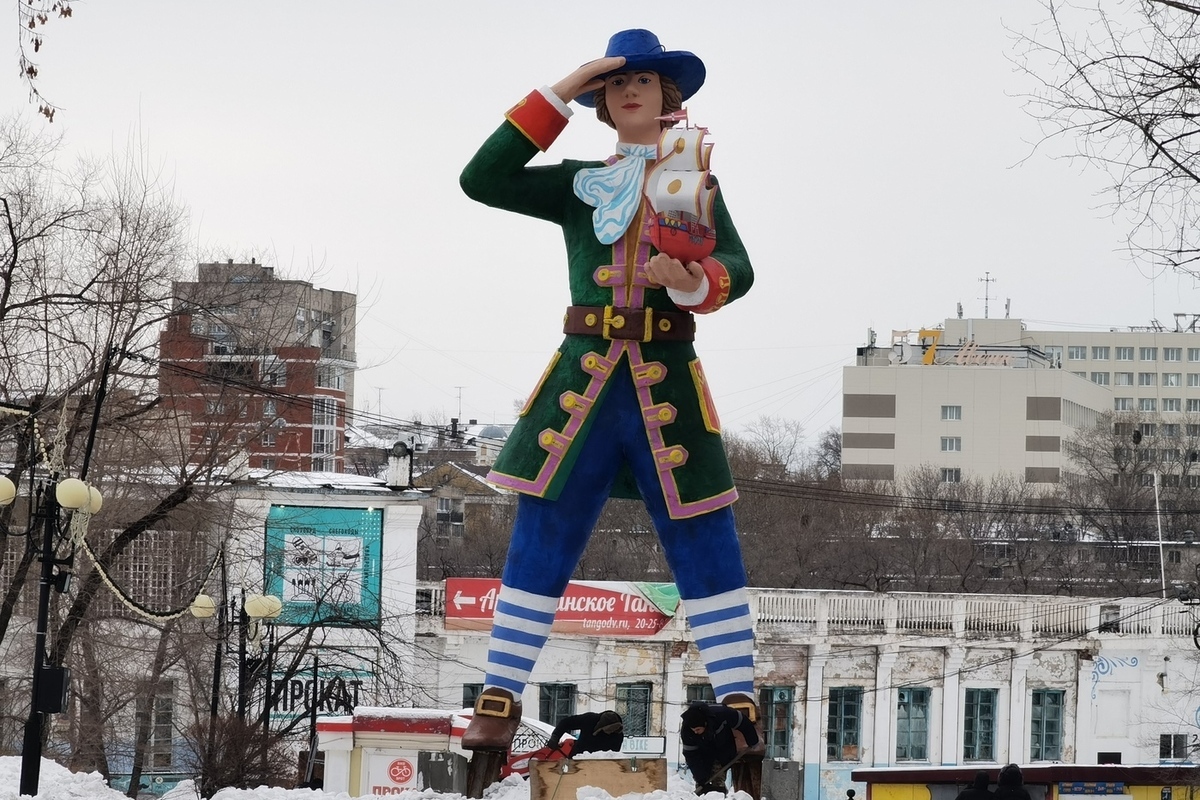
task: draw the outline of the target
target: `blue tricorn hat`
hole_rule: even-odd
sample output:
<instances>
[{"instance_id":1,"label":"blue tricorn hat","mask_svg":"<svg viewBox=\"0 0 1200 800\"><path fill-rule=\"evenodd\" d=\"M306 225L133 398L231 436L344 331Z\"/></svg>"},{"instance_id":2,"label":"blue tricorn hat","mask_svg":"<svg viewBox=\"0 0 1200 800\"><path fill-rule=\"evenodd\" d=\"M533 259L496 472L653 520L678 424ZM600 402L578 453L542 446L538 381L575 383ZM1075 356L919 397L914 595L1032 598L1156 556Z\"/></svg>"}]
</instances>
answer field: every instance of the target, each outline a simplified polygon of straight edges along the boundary
<instances>
[{"instance_id":1,"label":"blue tricorn hat","mask_svg":"<svg viewBox=\"0 0 1200 800\"><path fill-rule=\"evenodd\" d=\"M702 88L706 75L705 66L699 57L688 51L667 51L654 33L643 29L631 29L616 33L610 38L605 57L622 56L627 60L624 66L601 77L605 78L619 72L642 71L652 71L672 79L680 89L684 102ZM594 93L588 92L575 98L576 102L586 107L594 108Z\"/></svg>"}]
</instances>

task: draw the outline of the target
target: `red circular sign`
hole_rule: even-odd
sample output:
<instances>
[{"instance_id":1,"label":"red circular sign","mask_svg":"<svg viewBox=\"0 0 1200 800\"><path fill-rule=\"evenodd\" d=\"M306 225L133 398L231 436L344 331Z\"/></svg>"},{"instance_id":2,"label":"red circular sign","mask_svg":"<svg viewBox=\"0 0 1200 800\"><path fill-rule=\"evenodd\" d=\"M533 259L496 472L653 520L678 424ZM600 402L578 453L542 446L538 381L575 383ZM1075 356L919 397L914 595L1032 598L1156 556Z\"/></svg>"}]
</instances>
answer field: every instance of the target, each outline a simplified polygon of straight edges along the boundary
<instances>
[{"instance_id":1,"label":"red circular sign","mask_svg":"<svg viewBox=\"0 0 1200 800\"><path fill-rule=\"evenodd\" d=\"M403 785L409 783L412 779L414 772L413 765L408 759L398 758L391 762L388 768L388 777L395 783Z\"/></svg>"}]
</instances>

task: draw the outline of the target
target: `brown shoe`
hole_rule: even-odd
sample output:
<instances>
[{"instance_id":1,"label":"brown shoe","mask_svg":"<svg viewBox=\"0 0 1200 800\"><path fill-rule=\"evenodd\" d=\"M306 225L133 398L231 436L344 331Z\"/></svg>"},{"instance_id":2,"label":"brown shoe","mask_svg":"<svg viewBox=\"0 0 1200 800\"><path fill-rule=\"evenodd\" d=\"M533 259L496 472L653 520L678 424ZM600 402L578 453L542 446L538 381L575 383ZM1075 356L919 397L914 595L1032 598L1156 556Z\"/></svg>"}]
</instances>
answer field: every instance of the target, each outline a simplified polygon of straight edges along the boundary
<instances>
[{"instance_id":1,"label":"brown shoe","mask_svg":"<svg viewBox=\"0 0 1200 800\"><path fill-rule=\"evenodd\" d=\"M461 746L468 750L490 750L507 751L515 736L522 714L521 700L515 698L509 691L496 688L489 688L484 690L478 698L469 724L461 739Z\"/></svg>"},{"instance_id":2,"label":"brown shoe","mask_svg":"<svg viewBox=\"0 0 1200 800\"><path fill-rule=\"evenodd\" d=\"M753 745L746 745L744 737L740 733L735 731L735 737L738 758L762 758L766 753L765 742L758 705L750 695L739 693L727 695L722 701L723 705L737 710L753 724L759 740Z\"/></svg>"}]
</instances>

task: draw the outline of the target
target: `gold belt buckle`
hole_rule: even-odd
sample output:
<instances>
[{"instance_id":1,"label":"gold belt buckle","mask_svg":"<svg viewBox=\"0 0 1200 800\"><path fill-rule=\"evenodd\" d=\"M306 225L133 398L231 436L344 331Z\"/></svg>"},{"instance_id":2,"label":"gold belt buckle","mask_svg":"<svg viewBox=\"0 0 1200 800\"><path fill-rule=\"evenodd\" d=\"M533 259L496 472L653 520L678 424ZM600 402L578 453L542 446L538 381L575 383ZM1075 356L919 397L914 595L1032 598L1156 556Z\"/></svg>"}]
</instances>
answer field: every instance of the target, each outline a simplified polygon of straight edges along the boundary
<instances>
[{"instance_id":1,"label":"gold belt buckle","mask_svg":"<svg viewBox=\"0 0 1200 800\"><path fill-rule=\"evenodd\" d=\"M626 320L624 316L619 314L614 314L614 307L610 305L604 306L604 314L601 334L604 339L609 340L613 340L612 330L620 330L624 328L626 324Z\"/></svg>"}]
</instances>

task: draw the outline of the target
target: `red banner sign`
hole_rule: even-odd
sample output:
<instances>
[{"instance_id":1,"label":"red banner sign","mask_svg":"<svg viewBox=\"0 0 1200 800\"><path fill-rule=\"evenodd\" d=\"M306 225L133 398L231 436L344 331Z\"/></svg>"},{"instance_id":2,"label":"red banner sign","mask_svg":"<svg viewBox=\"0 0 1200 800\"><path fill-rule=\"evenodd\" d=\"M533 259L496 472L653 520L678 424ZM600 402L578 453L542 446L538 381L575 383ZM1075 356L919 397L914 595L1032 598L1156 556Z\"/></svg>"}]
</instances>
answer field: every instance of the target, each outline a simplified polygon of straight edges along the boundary
<instances>
[{"instance_id":1,"label":"red banner sign","mask_svg":"<svg viewBox=\"0 0 1200 800\"><path fill-rule=\"evenodd\" d=\"M639 594L623 590L626 584L614 583L611 590L596 585L571 582L560 600L552 630L561 633L620 637L653 635L662 629L671 618ZM500 587L500 580L483 578L454 578L446 580L445 628L449 630L490 630Z\"/></svg>"}]
</instances>

